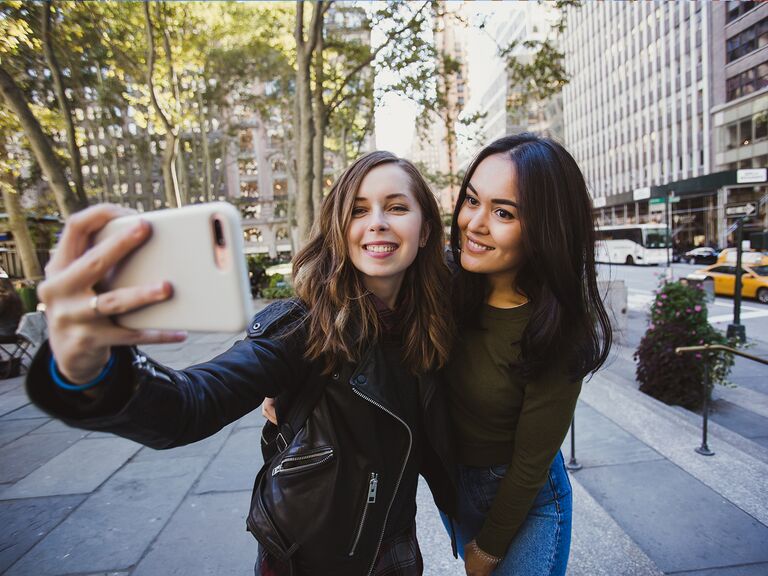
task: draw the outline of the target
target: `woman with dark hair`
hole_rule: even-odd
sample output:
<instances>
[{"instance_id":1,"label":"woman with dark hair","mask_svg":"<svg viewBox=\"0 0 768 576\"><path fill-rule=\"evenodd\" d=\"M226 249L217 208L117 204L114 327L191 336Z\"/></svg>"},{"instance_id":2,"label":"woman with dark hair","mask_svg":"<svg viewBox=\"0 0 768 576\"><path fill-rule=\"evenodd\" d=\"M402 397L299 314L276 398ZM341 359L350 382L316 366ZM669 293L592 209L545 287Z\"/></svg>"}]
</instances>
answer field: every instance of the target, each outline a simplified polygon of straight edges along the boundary
<instances>
[{"instance_id":1,"label":"woman with dark hair","mask_svg":"<svg viewBox=\"0 0 768 576\"><path fill-rule=\"evenodd\" d=\"M459 335L446 369L458 467L458 506L452 524L468 575L564 576L570 547L571 517L571 490L560 449L570 425L583 378L597 370L605 362L611 343L611 327L597 287L594 256L594 231L591 201L580 169L567 151L555 141L526 133L497 139L475 157L464 178L453 216L451 248L456 267L454 302Z\"/></svg>"},{"instance_id":2,"label":"woman with dark hair","mask_svg":"<svg viewBox=\"0 0 768 576\"><path fill-rule=\"evenodd\" d=\"M263 546L255 573L265 575L420 575L423 567L415 532L415 497L419 472L427 478L439 508L450 512L455 499L448 460L446 409L432 372L446 363L452 332L450 305L444 288L450 280L444 263L441 222L435 198L414 165L385 151L363 155L344 172L327 195L309 242L293 260L297 299L273 303L254 317L245 339L211 361L177 371L158 364L129 348L135 344L180 341L183 334L123 329L110 322L110 315L171 298L169 284L96 294L94 284L149 236L146 221L115 242L88 248L90 237L124 210L108 204L90 208L70 218L39 294L47 306L50 338L34 361L27 383L29 394L38 405L69 424L88 429L110 431L155 448L172 448L205 438L259 406L266 395L277 397L277 416L286 416L297 403L306 403L312 390L323 390L306 425L297 432L279 464L267 472L284 480L285 493L273 504L288 522L277 530L277 542L264 538L254 520L248 526ZM307 440L321 428L330 442L319 451ZM264 505L258 497L251 506Z\"/></svg>"}]
</instances>

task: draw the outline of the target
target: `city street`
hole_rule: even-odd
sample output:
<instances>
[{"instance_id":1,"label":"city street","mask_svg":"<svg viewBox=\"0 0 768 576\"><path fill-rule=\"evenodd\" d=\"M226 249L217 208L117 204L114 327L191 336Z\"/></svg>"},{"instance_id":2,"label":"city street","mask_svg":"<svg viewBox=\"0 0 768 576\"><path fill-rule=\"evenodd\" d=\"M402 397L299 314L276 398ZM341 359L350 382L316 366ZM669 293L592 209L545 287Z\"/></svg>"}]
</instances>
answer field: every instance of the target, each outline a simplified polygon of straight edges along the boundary
<instances>
[{"instance_id":1,"label":"city street","mask_svg":"<svg viewBox=\"0 0 768 576\"><path fill-rule=\"evenodd\" d=\"M647 310L653 299L654 293L660 281L666 274L666 266L648 266L608 265L602 264L598 266L600 280L623 280L627 287L629 308L634 311ZM748 341L754 339L768 343L768 306L753 299L743 298L741 309L741 322L745 327ZM708 305L709 322L724 332L733 319L733 297L718 296ZM670 268L673 279L679 279L707 266L682 263L673 263Z\"/></svg>"}]
</instances>

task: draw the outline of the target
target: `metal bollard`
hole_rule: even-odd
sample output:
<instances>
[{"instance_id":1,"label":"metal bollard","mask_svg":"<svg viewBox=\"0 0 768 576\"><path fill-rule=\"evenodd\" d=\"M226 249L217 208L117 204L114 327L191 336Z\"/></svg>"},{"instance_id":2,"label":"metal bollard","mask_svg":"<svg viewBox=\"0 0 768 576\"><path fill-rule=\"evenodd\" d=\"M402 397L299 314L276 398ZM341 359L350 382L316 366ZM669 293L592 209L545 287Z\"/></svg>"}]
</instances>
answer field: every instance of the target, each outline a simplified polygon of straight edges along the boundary
<instances>
[{"instance_id":1,"label":"metal bollard","mask_svg":"<svg viewBox=\"0 0 768 576\"><path fill-rule=\"evenodd\" d=\"M575 414L574 414L571 425L571 454L569 462L566 465L566 469L573 471L580 470L583 466L576 461L575 448Z\"/></svg>"},{"instance_id":2,"label":"metal bollard","mask_svg":"<svg viewBox=\"0 0 768 576\"><path fill-rule=\"evenodd\" d=\"M704 372L704 393L703 414L702 443L700 447L695 448L695 451L700 454L706 456L711 456L715 454L714 452L710 450L707 443L708 425L708 416L709 406L710 388L709 384L710 362L711 356L709 353L705 353Z\"/></svg>"}]
</instances>

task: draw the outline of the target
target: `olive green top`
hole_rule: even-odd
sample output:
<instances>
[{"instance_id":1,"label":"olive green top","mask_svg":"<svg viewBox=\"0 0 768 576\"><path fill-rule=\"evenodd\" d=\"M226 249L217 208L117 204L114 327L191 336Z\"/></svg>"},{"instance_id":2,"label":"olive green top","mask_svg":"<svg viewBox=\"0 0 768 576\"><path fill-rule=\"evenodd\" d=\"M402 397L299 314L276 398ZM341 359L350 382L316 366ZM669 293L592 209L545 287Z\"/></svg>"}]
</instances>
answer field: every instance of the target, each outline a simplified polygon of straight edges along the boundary
<instances>
[{"instance_id":1,"label":"olive green top","mask_svg":"<svg viewBox=\"0 0 768 576\"><path fill-rule=\"evenodd\" d=\"M501 558L525 519L537 494L546 480L549 467L557 454L570 426L581 384L569 380L563 368L553 367L534 379L524 379L511 365L520 360L520 340L531 315L531 304L525 304L516 308L502 309L484 305L479 328L464 330L452 353L446 372L450 390L450 408L457 444L459 462L464 465L481 467L505 464L510 464L481 531L476 538L478 547L490 554Z\"/></svg>"}]
</instances>

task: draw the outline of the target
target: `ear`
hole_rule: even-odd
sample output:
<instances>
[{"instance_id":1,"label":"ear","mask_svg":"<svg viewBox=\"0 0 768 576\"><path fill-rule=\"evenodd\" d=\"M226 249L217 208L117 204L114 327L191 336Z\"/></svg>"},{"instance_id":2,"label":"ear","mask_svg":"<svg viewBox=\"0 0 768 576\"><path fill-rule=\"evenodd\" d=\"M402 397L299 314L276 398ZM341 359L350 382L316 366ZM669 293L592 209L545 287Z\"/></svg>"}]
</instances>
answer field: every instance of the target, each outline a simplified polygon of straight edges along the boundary
<instances>
[{"instance_id":1,"label":"ear","mask_svg":"<svg viewBox=\"0 0 768 576\"><path fill-rule=\"evenodd\" d=\"M423 222L422 228L420 236L419 247L423 249L426 245L431 230L429 222Z\"/></svg>"}]
</instances>

